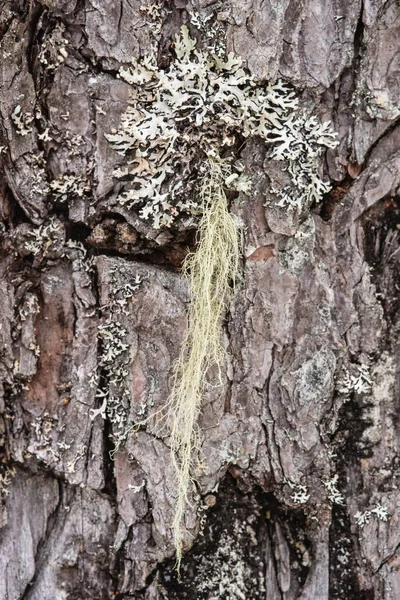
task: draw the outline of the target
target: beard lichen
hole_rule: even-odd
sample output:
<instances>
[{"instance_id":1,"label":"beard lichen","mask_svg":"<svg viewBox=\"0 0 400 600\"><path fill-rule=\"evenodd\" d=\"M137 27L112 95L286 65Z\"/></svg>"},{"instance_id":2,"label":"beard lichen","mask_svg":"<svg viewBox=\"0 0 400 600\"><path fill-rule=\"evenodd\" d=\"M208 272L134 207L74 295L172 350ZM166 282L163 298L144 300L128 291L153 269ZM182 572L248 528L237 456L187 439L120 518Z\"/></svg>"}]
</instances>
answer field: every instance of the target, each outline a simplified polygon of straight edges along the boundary
<instances>
[{"instance_id":1,"label":"beard lichen","mask_svg":"<svg viewBox=\"0 0 400 600\"><path fill-rule=\"evenodd\" d=\"M114 173L126 183L116 201L138 212L140 217L151 222L154 228L171 227L179 218L185 225L198 224L198 247L185 262L184 269L190 292L189 326L173 374L173 388L165 411L168 417L172 453L176 472L177 497L173 527L178 569L181 561L185 531L184 520L195 459L199 446L198 420L208 372L211 365L222 366L224 354L221 338L221 323L238 269L240 250L240 233L228 209L226 190L250 192L250 181L229 155L232 149L245 139L256 136L271 146L270 158L284 161L292 184L289 189L275 190L280 205L292 210L305 210L331 188L320 176L321 157L325 148L333 148L338 144L329 123L320 124L315 117L307 117L300 112L295 94L284 82L260 83L242 66L242 60L232 53L224 57L199 48L185 25L175 39L175 59L162 71L148 56L139 61L134 59L128 68L121 67L119 77L132 86L132 98L117 130L106 136L111 145L121 154L128 157L128 162Z\"/></svg>"},{"instance_id":2,"label":"beard lichen","mask_svg":"<svg viewBox=\"0 0 400 600\"><path fill-rule=\"evenodd\" d=\"M225 160L209 157L207 167L207 171L201 184L199 196L203 209L202 217L198 229L199 242L196 251L188 256L184 265L184 271L189 283L191 302L189 312L189 326L177 361L174 367L174 383L167 411L171 428L171 447L177 475L177 499L173 527L178 569L181 561L185 510L188 492L191 482L191 473L193 458L199 452L199 441L197 422L206 381L206 373L213 364L220 368L224 358L224 349L221 342L221 323L227 302L231 294L230 281L234 284L238 270L240 242L239 230L234 219L229 213L227 198L225 192L225 182L230 172L230 166Z\"/></svg>"}]
</instances>

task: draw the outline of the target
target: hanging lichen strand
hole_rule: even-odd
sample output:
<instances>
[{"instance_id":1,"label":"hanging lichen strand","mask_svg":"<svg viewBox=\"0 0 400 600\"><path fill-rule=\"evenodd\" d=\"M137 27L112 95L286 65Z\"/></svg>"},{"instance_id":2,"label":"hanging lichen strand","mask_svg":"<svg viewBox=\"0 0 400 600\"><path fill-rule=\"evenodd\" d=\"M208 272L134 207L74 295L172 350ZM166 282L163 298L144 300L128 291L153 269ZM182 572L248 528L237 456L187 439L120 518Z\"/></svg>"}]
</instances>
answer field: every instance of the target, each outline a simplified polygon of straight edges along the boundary
<instances>
[{"instance_id":1,"label":"hanging lichen strand","mask_svg":"<svg viewBox=\"0 0 400 600\"><path fill-rule=\"evenodd\" d=\"M199 197L203 210L198 232L199 241L196 251L185 260L184 271L188 279L191 298L189 313L189 325L184 342L174 369L174 382L167 413L171 427L171 445L177 476L177 500L173 526L178 568L180 564L182 553L182 538L185 508L188 494L193 456L197 457L198 443L197 422L206 380L205 376L210 366L214 365L221 366L224 356L224 350L221 343L221 321L232 289L229 284L234 281L237 274L239 258L240 238L238 227L228 210L228 204L224 189L226 180L230 172L230 166L227 162L217 158L209 158L206 173L200 187Z\"/></svg>"},{"instance_id":2,"label":"hanging lichen strand","mask_svg":"<svg viewBox=\"0 0 400 600\"><path fill-rule=\"evenodd\" d=\"M242 174L239 163L221 157L229 155L229 149L242 137L258 136L271 145L270 157L284 161L292 182L291 186L276 192L281 206L287 206L288 210L305 210L331 188L319 176L321 157L325 147L333 148L337 144L329 123L320 124L315 117L308 118L298 112L298 102L293 91L281 81L271 84L256 82L250 73L242 67L242 60L231 53L224 59L196 47L196 41L190 37L188 28L184 25L175 42L175 58L166 70L160 70L148 57L139 62L134 59L129 69L121 68L119 76L132 86L132 99L121 120L119 129L106 137L119 153L129 156L128 163L115 174L128 182L117 200L122 204L137 210L142 218L151 221L154 228L170 227L177 218L188 224L200 219L197 250L186 261L184 272L188 279L191 301L188 330L173 375L173 388L166 410L171 433L171 445L176 472L177 498L173 528L179 569L185 532L184 523L185 511L199 438L197 423L208 370L212 364L222 365L224 355L220 340L221 322L238 266L240 234L228 210L225 189L250 192L250 179Z\"/></svg>"}]
</instances>

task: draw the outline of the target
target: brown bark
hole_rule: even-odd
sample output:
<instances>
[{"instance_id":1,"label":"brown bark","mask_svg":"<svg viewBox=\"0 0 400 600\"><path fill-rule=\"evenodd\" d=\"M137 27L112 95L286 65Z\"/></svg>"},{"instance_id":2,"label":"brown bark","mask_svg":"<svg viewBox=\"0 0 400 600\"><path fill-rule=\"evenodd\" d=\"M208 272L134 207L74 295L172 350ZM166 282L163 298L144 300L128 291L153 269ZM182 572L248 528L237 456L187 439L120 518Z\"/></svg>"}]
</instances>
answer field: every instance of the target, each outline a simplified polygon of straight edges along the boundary
<instances>
[{"instance_id":1,"label":"brown bark","mask_svg":"<svg viewBox=\"0 0 400 600\"><path fill-rule=\"evenodd\" d=\"M166 434L149 426L129 435L111 460L112 438L125 423L138 422L167 401L170 375L185 330L188 295L179 268L193 237L193 230L157 231L115 201L119 186L112 172L122 161L103 136L116 126L129 98L129 86L115 76L120 65L157 50L140 0L2 0L0 16L1 57L0 104L1 117L0 192L1 225L0 342L0 600L40 600L133 598L150 600L196 598L291 600L400 599L399 550L399 381L400 75L400 6L396 0L267 0L228 0L219 9L221 22L227 31L228 48L246 59L248 66L259 78L283 77L298 90L302 103L322 119L331 118L340 140L339 148L327 152L325 170L334 188L320 206L303 216L269 204L271 183L283 177L281 166L268 159L262 143L251 139L240 154L253 182L253 195L234 199L232 209L244 222L245 240L243 278L223 327L228 356L223 390L209 386L201 418L203 471L199 475L186 522L194 541L184 560L180 582L174 572L171 525L174 503L174 477ZM126 393L119 383L111 384L115 412L102 419L102 400L96 389L109 384L103 361L105 345L98 333L110 311L125 331ZM213 1L169 2L157 46L159 65L168 65L171 39L192 10L212 10ZM63 197L49 191L46 184L66 173L75 175L78 188ZM363 527L355 516L379 505L386 507L390 518L382 521L374 511ZM115 304L120 287L140 280L124 305ZM11 116L18 104L26 118L26 135ZM372 385L354 386L362 365L368 370ZM310 498L302 504L293 500L304 485ZM353 388L343 393L346 370L352 377ZM335 503L333 485L344 499Z\"/></svg>"}]
</instances>

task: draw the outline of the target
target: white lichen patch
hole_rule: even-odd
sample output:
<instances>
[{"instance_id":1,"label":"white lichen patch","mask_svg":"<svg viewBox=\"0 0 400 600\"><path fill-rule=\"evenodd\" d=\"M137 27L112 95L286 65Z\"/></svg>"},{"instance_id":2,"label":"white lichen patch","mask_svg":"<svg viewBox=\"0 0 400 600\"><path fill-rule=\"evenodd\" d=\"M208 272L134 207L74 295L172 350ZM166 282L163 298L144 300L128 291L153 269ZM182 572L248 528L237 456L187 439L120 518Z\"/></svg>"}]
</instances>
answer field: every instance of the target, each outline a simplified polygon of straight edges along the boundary
<instances>
[{"instance_id":1,"label":"white lichen patch","mask_svg":"<svg viewBox=\"0 0 400 600\"><path fill-rule=\"evenodd\" d=\"M164 3L160 0L155 0L155 1L144 4L140 7L140 12L146 16L148 26L152 33L154 37L158 38L160 35L162 27L164 17L166 12Z\"/></svg>"},{"instance_id":2,"label":"white lichen patch","mask_svg":"<svg viewBox=\"0 0 400 600\"><path fill-rule=\"evenodd\" d=\"M222 440L220 451L219 454L220 459L223 464L237 464L240 459L243 452L241 448L236 446L228 437Z\"/></svg>"},{"instance_id":3,"label":"white lichen patch","mask_svg":"<svg viewBox=\"0 0 400 600\"><path fill-rule=\"evenodd\" d=\"M368 446L381 445L385 447L390 444L394 444L397 437L396 419L393 418L392 411L388 408L392 402L396 402L397 391L396 388L396 368L397 366L395 357L383 352L379 358L371 367L370 379L371 383L371 388L368 394L368 402L363 411L363 417L365 424L362 436L362 442Z\"/></svg>"},{"instance_id":4,"label":"white lichen patch","mask_svg":"<svg viewBox=\"0 0 400 600\"><path fill-rule=\"evenodd\" d=\"M318 201L330 187L319 176L320 158L326 147L332 148L338 145L329 123L320 124L316 118L302 116L298 110L298 102L294 92L282 81L262 85L243 67L241 59L232 53L222 58L206 49L202 50L197 47L196 40L190 37L188 28L184 25L175 40L175 58L167 69L161 70L148 56L140 61L133 59L130 68L121 67L118 76L132 86L132 96L130 104L122 117L118 130L106 136L111 145L121 154L128 157L127 165L116 171L116 176L131 181L117 199L120 203L129 207L138 207L140 216L146 220L151 219L154 228L171 225L179 214L194 218L203 208L193 197L198 175L207 157L212 156L220 157L241 139L256 136L273 146L271 157L286 162L294 189L277 190L281 205L300 208L307 207L314 201Z\"/></svg>"},{"instance_id":5,"label":"white lichen patch","mask_svg":"<svg viewBox=\"0 0 400 600\"><path fill-rule=\"evenodd\" d=\"M40 308L37 296L34 294L28 292L24 297L23 302L19 308L19 318L22 323L33 316L34 318L40 312ZM19 325L18 328L19 329L23 326Z\"/></svg>"},{"instance_id":6,"label":"white lichen patch","mask_svg":"<svg viewBox=\"0 0 400 600\"><path fill-rule=\"evenodd\" d=\"M51 433L53 429L54 425L54 418L53 420L46 411L41 417L37 417L31 424L31 430L34 432L36 440L41 446L46 446L51 444Z\"/></svg>"},{"instance_id":7,"label":"white lichen patch","mask_svg":"<svg viewBox=\"0 0 400 600\"><path fill-rule=\"evenodd\" d=\"M18 134L23 137L33 132L31 124L34 119L33 113L23 111L21 105L16 105L11 114L11 119L13 123Z\"/></svg>"},{"instance_id":8,"label":"white lichen patch","mask_svg":"<svg viewBox=\"0 0 400 600\"><path fill-rule=\"evenodd\" d=\"M58 419L53 417L46 411L41 416L37 417L31 421L29 428L31 434L25 456L34 455L38 460L42 461L48 465L59 466L62 461L62 442L55 443L60 433L58 425Z\"/></svg>"},{"instance_id":9,"label":"white lichen patch","mask_svg":"<svg viewBox=\"0 0 400 600\"><path fill-rule=\"evenodd\" d=\"M291 484L293 491L291 495L291 499L294 504L304 504L308 502L310 498L310 493L309 495L308 489L305 485L297 484Z\"/></svg>"},{"instance_id":10,"label":"white lichen patch","mask_svg":"<svg viewBox=\"0 0 400 600\"><path fill-rule=\"evenodd\" d=\"M47 71L54 71L62 64L63 64L68 55L68 50L67 50L69 42L64 36L65 30L65 25L62 23L58 23L54 28L49 36L44 39L40 47L38 57L40 62Z\"/></svg>"},{"instance_id":11,"label":"white lichen patch","mask_svg":"<svg viewBox=\"0 0 400 600\"><path fill-rule=\"evenodd\" d=\"M349 370L345 369L343 375L336 381L336 386L339 393L344 396L348 396L354 392L358 394L367 394L371 392L372 386L372 378L370 372L369 366L365 364L353 365L352 371L350 374Z\"/></svg>"},{"instance_id":12,"label":"white lichen patch","mask_svg":"<svg viewBox=\"0 0 400 600\"><path fill-rule=\"evenodd\" d=\"M318 203L321 199L331 188L330 184L322 179L319 174L320 160L322 154L326 148L333 148L337 146L336 134L332 130L329 122L319 123L315 116L308 117L291 114L280 126L273 128L269 135L268 140L274 142L271 158L286 162L292 185L281 190L270 190L281 198L277 205L291 210L308 208L313 202Z\"/></svg>"},{"instance_id":13,"label":"white lichen patch","mask_svg":"<svg viewBox=\"0 0 400 600\"><path fill-rule=\"evenodd\" d=\"M57 178L50 182L49 186L55 199L65 203L70 198L77 197L82 198L90 192L90 187L85 180L74 174L62 174Z\"/></svg>"},{"instance_id":14,"label":"white lichen patch","mask_svg":"<svg viewBox=\"0 0 400 600\"><path fill-rule=\"evenodd\" d=\"M140 276L138 274L133 281L120 284L115 284L112 289L112 294L109 305L108 304L108 309L112 311L114 315L122 314L127 315L129 314L128 307L129 300L134 296L134 294L138 289L142 281Z\"/></svg>"},{"instance_id":15,"label":"white lichen patch","mask_svg":"<svg viewBox=\"0 0 400 600\"><path fill-rule=\"evenodd\" d=\"M87 251L82 242L76 241L78 240L68 239L64 245L62 257L67 259L71 261L72 265L74 271L85 271L89 273L93 271L94 267L93 257L87 258Z\"/></svg>"},{"instance_id":16,"label":"white lichen patch","mask_svg":"<svg viewBox=\"0 0 400 600\"><path fill-rule=\"evenodd\" d=\"M198 581L198 592L201 597L206 597L210 600L218 600L222 598L233 600L248 600L250 588L253 593L253 597L260 597L265 592L262 573L259 578L255 578L248 564L248 550L243 547L241 540L245 537L252 541L255 547L257 543L256 536L250 524L238 520L234 520L232 531L223 530L215 553L210 556L204 555L199 570L207 574L203 579Z\"/></svg>"},{"instance_id":17,"label":"white lichen patch","mask_svg":"<svg viewBox=\"0 0 400 600\"><path fill-rule=\"evenodd\" d=\"M199 32L208 52L221 58L223 58L226 54L226 31L222 22L218 19L218 15L223 7L223 2L218 2L212 5L211 11L206 7L202 7L200 11L193 10L190 15L190 23L195 26Z\"/></svg>"},{"instance_id":18,"label":"white lichen patch","mask_svg":"<svg viewBox=\"0 0 400 600\"><path fill-rule=\"evenodd\" d=\"M50 132L50 128L48 127L44 129L44 130L42 133L38 134L38 139L41 141L47 142L52 141L53 138L51 136L49 132Z\"/></svg>"},{"instance_id":19,"label":"white lichen patch","mask_svg":"<svg viewBox=\"0 0 400 600\"><path fill-rule=\"evenodd\" d=\"M109 418L113 425L113 438L118 446L125 439L128 422L128 404L129 392L126 383L128 372L126 366L129 356L129 346L125 341L128 332L119 321L109 321L100 325L98 329L99 335L102 345L99 367L103 371L105 382L97 389L96 396L102 403L100 410L91 410L91 418L93 419L100 415L104 418Z\"/></svg>"},{"instance_id":20,"label":"white lichen patch","mask_svg":"<svg viewBox=\"0 0 400 600\"><path fill-rule=\"evenodd\" d=\"M304 360L299 368L290 373L291 379L286 374L282 379L282 384L290 390L294 384L294 394L300 406L310 403L317 402L327 402L332 397L334 386L334 373L336 366L336 357L330 348L327 346L321 348L310 357Z\"/></svg>"},{"instance_id":21,"label":"white lichen patch","mask_svg":"<svg viewBox=\"0 0 400 600\"><path fill-rule=\"evenodd\" d=\"M81 460L84 460L86 456L87 448L85 444L75 455L71 460L67 462L66 467L66 471L71 474L74 474L76 471L76 467L77 463Z\"/></svg>"},{"instance_id":22,"label":"white lichen patch","mask_svg":"<svg viewBox=\"0 0 400 600\"><path fill-rule=\"evenodd\" d=\"M142 280L137 276L132 282L117 283L115 279L115 272L111 272L111 280L110 299L109 303L101 308L104 317L102 322L98 327L98 334L101 347L99 362L99 372L90 374L89 386L96 388L96 397L100 403L99 407L90 411L90 418L93 420L98 417L109 420L112 425L112 437L116 450L124 442L132 425L129 421L129 409L128 366L130 358L130 347L127 342L128 332L119 318L125 315L129 315L128 303L140 286Z\"/></svg>"},{"instance_id":23,"label":"white lichen patch","mask_svg":"<svg viewBox=\"0 0 400 600\"><path fill-rule=\"evenodd\" d=\"M374 507L370 509L363 512L357 512L354 517L358 526L362 527L370 521L373 517L377 519L385 522L389 520L390 516L388 510L383 504L377 503Z\"/></svg>"},{"instance_id":24,"label":"white lichen patch","mask_svg":"<svg viewBox=\"0 0 400 600\"><path fill-rule=\"evenodd\" d=\"M0 471L0 501L4 500L5 497L9 495L9 486L11 485L13 477L15 476L16 472L15 468L7 466L2 465Z\"/></svg>"},{"instance_id":25,"label":"white lichen patch","mask_svg":"<svg viewBox=\"0 0 400 600\"><path fill-rule=\"evenodd\" d=\"M36 256L40 255L44 259L56 245L60 243L60 238L63 236L64 230L61 222L52 218L50 218L47 223L40 226L32 230L28 234L29 239L25 244L25 249L29 252Z\"/></svg>"},{"instance_id":26,"label":"white lichen patch","mask_svg":"<svg viewBox=\"0 0 400 600\"><path fill-rule=\"evenodd\" d=\"M335 504L344 505L344 496L339 491L337 486L339 477L336 473L331 479L323 482L327 490L328 494L328 500Z\"/></svg>"},{"instance_id":27,"label":"white lichen patch","mask_svg":"<svg viewBox=\"0 0 400 600\"><path fill-rule=\"evenodd\" d=\"M84 137L78 134L73 134L67 129L63 134L63 142L68 149L70 157L81 155L83 149L86 144L86 141ZM92 162L88 164L87 171L88 175L94 167L94 159L92 156Z\"/></svg>"},{"instance_id":28,"label":"white lichen patch","mask_svg":"<svg viewBox=\"0 0 400 600\"><path fill-rule=\"evenodd\" d=\"M46 160L42 151L36 155L34 154L30 155L31 169L30 190L32 199L36 196L40 196L42 197L47 195L50 189L47 181L46 164Z\"/></svg>"}]
</instances>

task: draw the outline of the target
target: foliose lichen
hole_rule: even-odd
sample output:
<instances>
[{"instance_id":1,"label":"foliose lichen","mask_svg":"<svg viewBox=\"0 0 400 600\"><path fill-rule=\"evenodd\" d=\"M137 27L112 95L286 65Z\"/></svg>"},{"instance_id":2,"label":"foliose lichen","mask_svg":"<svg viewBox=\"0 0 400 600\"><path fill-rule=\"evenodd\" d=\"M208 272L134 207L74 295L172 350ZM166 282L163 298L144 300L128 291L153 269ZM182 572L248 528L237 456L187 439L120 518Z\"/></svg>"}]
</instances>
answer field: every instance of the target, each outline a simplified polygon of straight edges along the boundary
<instances>
[{"instance_id":1,"label":"foliose lichen","mask_svg":"<svg viewBox=\"0 0 400 600\"><path fill-rule=\"evenodd\" d=\"M125 441L131 425L129 418L129 410L128 365L130 357L130 347L127 342L128 332L121 319L129 314L128 303L140 286L141 282L140 278L120 284L116 283L113 270L111 276L110 302L106 305L101 307L103 318L101 323L98 327L98 336L101 347L99 363L100 371L91 373L89 384L96 389L96 397L101 404L98 409L91 409L91 420L99 416L110 421L112 425L112 432L111 436L116 450Z\"/></svg>"},{"instance_id":2,"label":"foliose lichen","mask_svg":"<svg viewBox=\"0 0 400 600\"><path fill-rule=\"evenodd\" d=\"M154 228L170 227L180 214L190 221L203 210L193 194L203 166L209 156L229 157L229 149L242 140L256 135L271 146L270 157L284 162L292 182L292 187L274 191L279 199L279 205L290 209L308 207L331 188L320 176L320 158L325 148L333 148L338 144L329 122L319 123L315 116L307 117L301 113L295 92L285 82L259 83L243 65L241 58L231 53L223 58L207 49L200 49L185 24L175 39L175 57L167 69L160 69L149 56L140 60L132 59L132 65L119 69L119 77L132 86L131 102L123 115L118 129L106 136L113 148L129 159L124 166L116 170L115 176L127 182L124 189L118 196L118 202L130 208L137 207L141 218L151 221ZM238 173L238 166L231 162L231 177L227 178L226 187L247 193L251 187L248 178Z\"/></svg>"}]
</instances>

